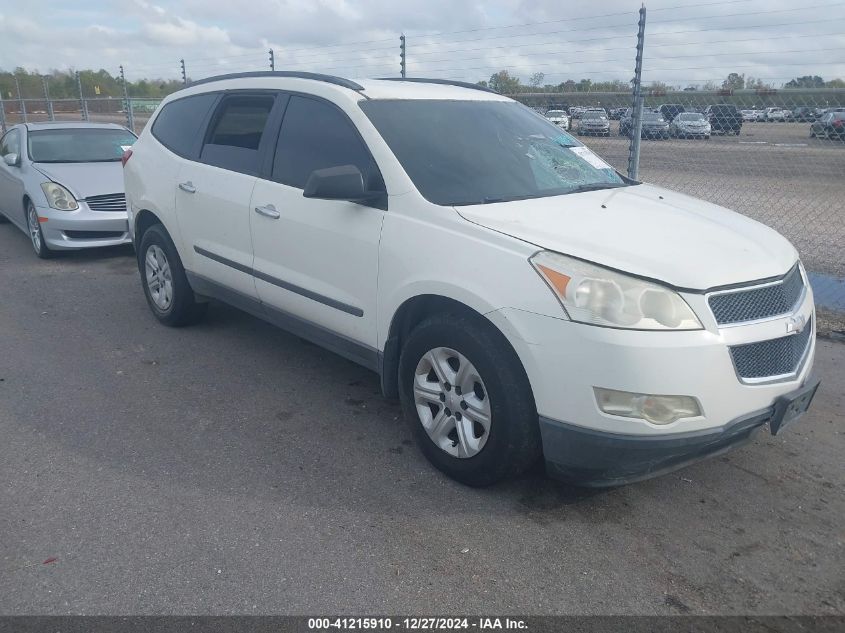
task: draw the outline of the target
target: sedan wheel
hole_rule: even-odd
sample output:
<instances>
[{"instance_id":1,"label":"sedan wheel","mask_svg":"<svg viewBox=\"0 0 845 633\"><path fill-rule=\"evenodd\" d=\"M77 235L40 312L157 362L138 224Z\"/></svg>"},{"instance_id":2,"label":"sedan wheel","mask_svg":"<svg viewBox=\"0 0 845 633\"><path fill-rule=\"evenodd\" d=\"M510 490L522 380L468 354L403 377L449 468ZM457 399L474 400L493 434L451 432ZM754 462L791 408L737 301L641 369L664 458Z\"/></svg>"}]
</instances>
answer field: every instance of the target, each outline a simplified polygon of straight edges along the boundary
<instances>
[{"instance_id":1,"label":"sedan wheel","mask_svg":"<svg viewBox=\"0 0 845 633\"><path fill-rule=\"evenodd\" d=\"M27 206L27 215L26 213L28 231L34 251L39 258L46 259L51 257L52 253L46 246L40 224L36 208L30 201Z\"/></svg>"},{"instance_id":2,"label":"sedan wheel","mask_svg":"<svg viewBox=\"0 0 845 633\"><path fill-rule=\"evenodd\" d=\"M485 385L478 371L470 361L457 351L443 347L437 347L427 352L418 362L414 377L414 400L421 424L434 444L451 456L464 459L473 457L483 449L487 441L492 423L490 402Z\"/></svg>"}]
</instances>

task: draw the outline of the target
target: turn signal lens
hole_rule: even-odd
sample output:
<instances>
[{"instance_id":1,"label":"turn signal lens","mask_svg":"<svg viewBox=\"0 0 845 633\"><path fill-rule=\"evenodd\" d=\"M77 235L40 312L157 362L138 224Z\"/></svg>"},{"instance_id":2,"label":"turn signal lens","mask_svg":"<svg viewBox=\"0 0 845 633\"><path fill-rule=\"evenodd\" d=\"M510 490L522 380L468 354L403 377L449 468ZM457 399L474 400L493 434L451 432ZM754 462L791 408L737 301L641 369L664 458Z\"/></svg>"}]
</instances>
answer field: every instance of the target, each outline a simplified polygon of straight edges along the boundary
<instances>
[{"instance_id":1,"label":"turn signal lens","mask_svg":"<svg viewBox=\"0 0 845 633\"><path fill-rule=\"evenodd\" d=\"M593 387L597 403L601 411L608 414L624 417L639 418L658 425L669 424L683 418L697 417L703 415L698 399L690 396L645 394Z\"/></svg>"}]
</instances>

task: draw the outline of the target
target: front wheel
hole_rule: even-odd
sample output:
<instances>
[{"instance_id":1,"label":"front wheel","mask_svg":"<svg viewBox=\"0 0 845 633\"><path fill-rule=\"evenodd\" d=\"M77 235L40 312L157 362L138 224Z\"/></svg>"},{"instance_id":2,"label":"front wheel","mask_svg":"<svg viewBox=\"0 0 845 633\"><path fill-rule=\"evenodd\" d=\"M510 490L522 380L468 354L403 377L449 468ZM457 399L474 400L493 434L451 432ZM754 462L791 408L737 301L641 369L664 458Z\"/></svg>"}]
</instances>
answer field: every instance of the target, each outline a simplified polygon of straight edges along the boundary
<instances>
[{"instance_id":1,"label":"front wheel","mask_svg":"<svg viewBox=\"0 0 845 633\"><path fill-rule=\"evenodd\" d=\"M28 233L34 250L37 256L42 259L49 259L54 255L53 251L50 251L45 242L36 208L32 202L28 200L27 205L27 214L26 214Z\"/></svg>"},{"instance_id":2,"label":"front wheel","mask_svg":"<svg viewBox=\"0 0 845 633\"><path fill-rule=\"evenodd\" d=\"M471 486L486 486L525 470L537 460L541 453L538 419L530 385L518 357L502 334L483 318L440 313L427 319L413 330L402 350L399 369L400 395L405 418L411 425L423 453L435 467L456 480Z\"/></svg>"},{"instance_id":3,"label":"front wheel","mask_svg":"<svg viewBox=\"0 0 845 633\"><path fill-rule=\"evenodd\" d=\"M207 309L207 304L197 302L186 276L182 263L175 246L167 232L161 224L155 224L144 233L140 243L138 261L143 288L149 307L158 320L166 325L176 327L193 324L202 319Z\"/></svg>"}]
</instances>

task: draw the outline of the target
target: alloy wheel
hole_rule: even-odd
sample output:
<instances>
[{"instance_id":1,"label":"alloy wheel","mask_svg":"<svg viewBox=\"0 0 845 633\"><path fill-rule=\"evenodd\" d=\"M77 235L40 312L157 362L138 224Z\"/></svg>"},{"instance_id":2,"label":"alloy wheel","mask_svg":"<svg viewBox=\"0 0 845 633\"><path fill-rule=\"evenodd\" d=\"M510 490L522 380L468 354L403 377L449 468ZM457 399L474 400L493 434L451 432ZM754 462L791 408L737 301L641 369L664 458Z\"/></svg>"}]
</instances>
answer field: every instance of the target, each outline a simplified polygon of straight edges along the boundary
<instances>
[{"instance_id":1,"label":"alloy wheel","mask_svg":"<svg viewBox=\"0 0 845 633\"><path fill-rule=\"evenodd\" d=\"M28 207L27 220L29 231L33 247L36 253L41 254L42 243L40 227L37 212L34 206L30 204Z\"/></svg>"},{"instance_id":2,"label":"alloy wheel","mask_svg":"<svg viewBox=\"0 0 845 633\"><path fill-rule=\"evenodd\" d=\"M145 276L150 295L156 307L163 311L168 310L172 304L173 296L173 283L170 265L164 252L159 246L152 244L147 250L145 257Z\"/></svg>"}]
</instances>

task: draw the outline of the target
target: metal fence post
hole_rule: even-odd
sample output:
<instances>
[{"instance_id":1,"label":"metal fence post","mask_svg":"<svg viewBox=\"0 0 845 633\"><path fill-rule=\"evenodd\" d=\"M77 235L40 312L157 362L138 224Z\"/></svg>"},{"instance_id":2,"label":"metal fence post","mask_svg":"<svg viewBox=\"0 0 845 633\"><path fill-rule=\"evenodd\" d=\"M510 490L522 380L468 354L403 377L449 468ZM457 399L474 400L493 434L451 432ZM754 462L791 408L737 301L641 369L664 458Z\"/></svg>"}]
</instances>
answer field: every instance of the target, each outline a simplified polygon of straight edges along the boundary
<instances>
[{"instance_id":1,"label":"metal fence post","mask_svg":"<svg viewBox=\"0 0 845 633\"><path fill-rule=\"evenodd\" d=\"M18 77L15 74L14 79L16 89L21 111L22 120L25 124L27 121L27 116L25 103L21 93L21 91Z\"/></svg>"},{"instance_id":2,"label":"metal fence post","mask_svg":"<svg viewBox=\"0 0 845 633\"><path fill-rule=\"evenodd\" d=\"M48 81L50 77L46 76L42 76L42 82L43 90L45 98L49 121L55 121L55 117L54 110L52 102L50 98Z\"/></svg>"},{"instance_id":3,"label":"metal fence post","mask_svg":"<svg viewBox=\"0 0 845 633\"><path fill-rule=\"evenodd\" d=\"M182 59L180 60L181 72L184 86L188 84L187 79L185 61L186 60Z\"/></svg>"},{"instance_id":4,"label":"metal fence post","mask_svg":"<svg viewBox=\"0 0 845 633\"><path fill-rule=\"evenodd\" d=\"M4 104L2 99L2 95L0 95L0 132L5 133L6 131L6 122L5 109Z\"/></svg>"},{"instance_id":5,"label":"metal fence post","mask_svg":"<svg viewBox=\"0 0 845 633\"><path fill-rule=\"evenodd\" d=\"M119 66L120 76L123 91L124 111L125 111L127 127L134 132L135 131L134 122L134 115L131 100L128 94L128 89L125 77L123 64Z\"/></svg>"},{"instance_id":6,"label":"metal fence post","mask_svg":"<svg viewBox=\"0 0 845 633\"><path fill-rule=\"evenodd\" d=\"M637 37L635 72L633 83L632 113L633 117L628 162L628 177L635 180L638 178L638 174L640 154L640 146L642 127L642 111L643 107L642 86L642 63L643 59L646 16L646 9L644 5L639 10L638 32Z\"/></svg>"},{"instance_id":7,"label":"metal fence post","mask_svg":"<svg viewBox=\"0 0 845 633\"><path fill-rule=\"evenodd\" d=\"M406 78L406 38L404 34L400 34L400 73L402 78Z\"/></svg>"},{"instance_id":8,"label":"metal fence post","mask_svg":"<svg viewBox=\"0 0 845 633\"><path fill-rule=\"evenodd\" d=\"M269 57L270 69L271 71L275 71L275 60L274 51L271 47L269 50Z\"/></svg>"},{"instance_id":9,"label":"metal fence post","mask_svg":"<svg viewBox=\"0 0 845 633\"><path fill-rule=\"evenodd\" d=\"M80 73L77 70L76 75L77 85L79 96L80 105L82 120L87 121L89 120L86 101L85 102L82 86Z\"/></svg>"}]
</instances>

